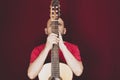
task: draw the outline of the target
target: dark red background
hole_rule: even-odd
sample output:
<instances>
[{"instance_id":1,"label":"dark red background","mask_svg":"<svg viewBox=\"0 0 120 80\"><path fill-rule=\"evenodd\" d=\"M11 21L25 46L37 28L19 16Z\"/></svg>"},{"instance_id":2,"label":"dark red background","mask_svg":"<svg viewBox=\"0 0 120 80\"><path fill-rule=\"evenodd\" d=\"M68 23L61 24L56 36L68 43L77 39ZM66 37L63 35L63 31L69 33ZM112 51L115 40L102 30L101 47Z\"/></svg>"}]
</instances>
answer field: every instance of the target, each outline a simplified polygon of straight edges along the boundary
<instances>
[{"instance_id":1,"label":"dark red background","mask_svg":"<svg viewBox=\"0 0 120 80\"><path fill-rule=\"evenodd\" d=\"M82 80L120 80L119 75L120 77L120 61L119 63L120 57L120 45L120 40L119 36L120 32L119 33L120 27L120 7L119 5L120 1L118 0L60 0L61 4L61 16L65 22L65 24L67 28L67 34L65 37L65 39L78 45L81 51L81 54L84 66L84 71L81 77L78 77L77 80L81 79ZM30 54L33 48L34 47L39 44L43 42L45 38L44 29L46 27L46 23L49 18L49 9L50 1L52 0L2 0L4 1L0 1L0 34L0 52L1 56L0 60L1 64L0 69L0 75L2 80L29 80L27 76L27 69L28 67Z\"/></svg>"}]
</instances>

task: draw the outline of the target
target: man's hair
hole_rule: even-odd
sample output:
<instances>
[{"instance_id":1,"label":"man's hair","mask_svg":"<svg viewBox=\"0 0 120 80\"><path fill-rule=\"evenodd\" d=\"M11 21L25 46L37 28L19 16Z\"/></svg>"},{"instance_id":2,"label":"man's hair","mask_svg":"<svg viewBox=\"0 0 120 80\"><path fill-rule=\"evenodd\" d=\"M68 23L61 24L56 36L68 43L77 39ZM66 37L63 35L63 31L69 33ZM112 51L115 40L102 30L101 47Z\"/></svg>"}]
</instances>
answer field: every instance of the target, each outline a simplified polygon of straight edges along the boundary
<instances>
[{"instance_id":1,"label":"man's hair","mask_svg":"<svg viewBox=\"0 0 120 80\"><path fill-rule=\"evenodd\" d=\"M64 20L63 22L62 18L60 18L58 19L59 23L63 24L64 27ZM47 22L47 27L49 27L51 20L50 18Z\"/></svg>"}]
</instances>

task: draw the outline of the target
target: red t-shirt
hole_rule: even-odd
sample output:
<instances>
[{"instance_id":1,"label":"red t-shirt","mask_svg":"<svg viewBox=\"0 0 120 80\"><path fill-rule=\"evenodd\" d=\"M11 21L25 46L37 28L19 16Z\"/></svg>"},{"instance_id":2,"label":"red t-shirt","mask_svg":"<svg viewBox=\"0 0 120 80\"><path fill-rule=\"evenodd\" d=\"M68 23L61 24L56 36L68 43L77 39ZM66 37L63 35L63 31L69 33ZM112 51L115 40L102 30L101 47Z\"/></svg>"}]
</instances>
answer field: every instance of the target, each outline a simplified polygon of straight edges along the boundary
<instances>
[{"instance_id":1,"label":"red t-shirt","mask_svg":"<svg viewBox=\"0 0 120 80\"><path fill-rule=\"evenodd\" d=\"M78 61L81 61L80 53L79 48L75 45L71 43L67 42L64 42L64 43L68 49L72 54ZM34 48L31 54L30 63L32 63L39 55L44 48L45 46L45 44L41 44L43 45L40 45ZM60 62L65 62L65 59L62 52L59 50L59 54ZM50 60L50 51L47 58L48 59Z\"/></svg>"}]
</instances>

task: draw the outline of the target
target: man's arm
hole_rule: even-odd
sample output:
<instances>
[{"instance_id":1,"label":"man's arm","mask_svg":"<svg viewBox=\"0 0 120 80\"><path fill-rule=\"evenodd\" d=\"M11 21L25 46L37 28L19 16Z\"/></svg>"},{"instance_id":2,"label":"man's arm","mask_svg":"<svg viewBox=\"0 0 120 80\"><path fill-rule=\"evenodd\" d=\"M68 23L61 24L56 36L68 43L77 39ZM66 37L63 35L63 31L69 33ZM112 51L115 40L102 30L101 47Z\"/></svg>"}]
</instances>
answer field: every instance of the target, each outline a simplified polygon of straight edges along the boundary
<instances>
[{"instance_id":1,"label":"man's arm","mask_svg":"<svg viewBox=\"0 0 120 80\"><path fill-rule=\"evenodd\" d=\"M80 76L82 74L83 70L83 66L82 62L77 60L67 48L64 44L62 38L61 34L59 32L59 37L60 41L59 42L59 46L61 50L62 51L66 61L69 66L72 70L76 76Z\"/></svg>"},{"instance_id":2,"label":"man's arm","mask_svg":"<svg viewBox=\"0 0 120 80\"><path fill-rule=\"evenodd\" d=\"M45 48L44 48L40 54L36 59L36 60L33 61L35 62L30 63L28 70L28 76L30 79L34 79L36 77L40 71L44 63L46 58L49 51L49 49Z\"/></svg>"},{"instance_id":3,"label":"man's arm","mask_svg":"<svg viewBox=\"0 0 120 80\"><path fill-rule=\"evenodd\" d=\"M77 60L67 48L65 45L60 46L62 47L61 50L62 51L66 61L69 66L72 70L76 76L80 76L81 75L83 71L83 67L82 62Z\"/></svg>"},{"instance_id":4,"label":"man's arm","mask_svg":"<svg viewBox=\"0 0 120 80\"><path fill-rule=\"evenodd\" d=\"M48 35L47 40L45 47L41 52L40 55L35 59L37 60L35 60L31 63L30 64L28 68L28 77L31 79L33 79L37 76L41 69L47 57L47 56L53 45L53 44L57 44L58 43L58 39L56 34L50 33L52 34Z\"/></svg>"}]
</instances>

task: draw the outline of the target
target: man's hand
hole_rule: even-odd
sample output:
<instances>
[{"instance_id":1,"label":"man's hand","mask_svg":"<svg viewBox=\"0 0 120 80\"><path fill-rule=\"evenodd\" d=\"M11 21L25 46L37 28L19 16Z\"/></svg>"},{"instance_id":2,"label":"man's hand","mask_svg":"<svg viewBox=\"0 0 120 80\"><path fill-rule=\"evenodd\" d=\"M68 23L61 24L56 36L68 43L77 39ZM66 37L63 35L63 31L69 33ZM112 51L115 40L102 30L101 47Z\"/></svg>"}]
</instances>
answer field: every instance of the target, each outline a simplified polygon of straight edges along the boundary
<instances>
[{"instance_id":1,"label":"man's hand","mask_svg":"<svg viewBox=\"0 0 120 80\"><path fill-rule=\"evenodd\" d=\"M54 33L52 33L48 35L46 43L46 48L50 49L48 50L52 49L53 45L54 44L58 44L59 40L58 36L57 38L58 35Z\"/></svg>"},{"instance_id":2,"label":"man's hand","mask_svg":"<svg viewBox=\"0 0 120 80\"><path fill-rule=\"evenodd\" d=\"M59 48L62 49L63 47L64 45L65 47L64 43L61 33L59 31L59 38L57 34L53 33L49 34L47 38L46 44L46 48L50 50L52 49L53 45L54 44L58 44L59 42Z\"/></svg>"}]
</instances>

